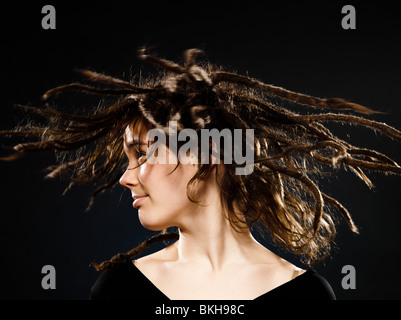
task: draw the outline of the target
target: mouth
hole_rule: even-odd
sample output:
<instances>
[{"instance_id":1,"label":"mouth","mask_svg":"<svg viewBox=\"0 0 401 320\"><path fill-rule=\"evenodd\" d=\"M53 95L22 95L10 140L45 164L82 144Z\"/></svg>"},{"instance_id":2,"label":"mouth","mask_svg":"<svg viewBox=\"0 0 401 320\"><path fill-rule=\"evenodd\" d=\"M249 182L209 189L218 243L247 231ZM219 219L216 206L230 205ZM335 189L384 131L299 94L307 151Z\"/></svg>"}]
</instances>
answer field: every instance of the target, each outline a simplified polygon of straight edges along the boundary
<instances>
[{"instance_id":1,"label":"mouth","mask_svg":"<svg viewBox=\"0 0 401 320\"><path fill-rule=\"evenodd\" d=\"M148 197L148 195L144 195L146 196L134 196L133 199L134 199L133 206L134 208L138 208L142 202L146 200Z\"/></svg>"}]
</instances>

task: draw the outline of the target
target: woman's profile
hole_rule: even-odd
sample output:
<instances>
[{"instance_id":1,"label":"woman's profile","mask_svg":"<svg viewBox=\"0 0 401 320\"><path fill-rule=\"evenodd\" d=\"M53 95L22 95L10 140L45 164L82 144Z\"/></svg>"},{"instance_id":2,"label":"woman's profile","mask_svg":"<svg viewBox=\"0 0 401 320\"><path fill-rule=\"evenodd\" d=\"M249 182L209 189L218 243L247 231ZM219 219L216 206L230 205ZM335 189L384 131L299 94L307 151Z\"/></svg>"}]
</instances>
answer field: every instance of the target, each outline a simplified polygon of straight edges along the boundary
<instances>
[{"instance_id":1,"label":"woman's profile","mask_svg":"<svg viewBox=\"0 0 401 320\"><path fill-rule=\"evenodd\" d=\"M16 152L2 159L12 160L29 153L56 151L59 162L49 168L48 177L65 176L70 180L69 188L76 184L94 184L98 186L92 197L90 206L98 194L118 184L129 190L143 227L160 233L128 252L118 254L107 261L92 264L101 273L90 294L91 299L250 300L289 299L336 299L330 284L311 267L329 256L336 234L337 222L344 219L354 233L358 233L358 229L346 208L336 199L323 192L319 184L320 178L343 169L353 173L368 185L373 186L365 171L376 171L388 174L401 174L401 168L394 160L375 150L358 147L338 137L323 124L327 122L340 122L369 128L401 142L401 132L386 124L368 119L360 114L375 114L375 110L338 98L323 99L273 86L252 78L231 72L207 62L197 63L200 50L190 49L184 53L182 65L156 57L141 49L138 57L162 69L160 73L130 81L125 81L88 70L79 71L86 79L98 85L72 83L52 89L44 94L45 99L71 90L101 96L103 101L85 114L64 113L46 104L43 108L24 107L42 116L47 122L40 124L27 123L9 131L2 131L0 135L30 137L38 140L18 144L14 148ZM308 268L299 268L261 245L252 234L255 228L267 234L276 245L297 255ZM158 241L171 241L164 249L140 258L135 258L146 248ZM298 113L290 109L294 106L312 109L315 113ZM206 136L206 132L225 138L218 141ZM250 155L249 167L242 155ZM152 133L159 133L156 140Z\"/></svg>"}]
</instances>

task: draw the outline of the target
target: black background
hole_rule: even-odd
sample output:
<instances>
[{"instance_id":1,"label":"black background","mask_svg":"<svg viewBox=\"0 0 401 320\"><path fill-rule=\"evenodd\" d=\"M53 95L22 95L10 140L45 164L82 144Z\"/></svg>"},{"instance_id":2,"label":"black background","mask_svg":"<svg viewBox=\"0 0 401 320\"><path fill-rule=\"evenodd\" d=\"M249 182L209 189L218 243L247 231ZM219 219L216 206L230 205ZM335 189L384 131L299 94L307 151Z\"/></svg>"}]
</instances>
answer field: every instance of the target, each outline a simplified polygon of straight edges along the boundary
<instances>
[{"instance_id":1,"label":"black background","mask_svg":"<svg viewBox=\"0 0 401 320\"><path fill-rule=\"evenodd\" d=\"M396 2L336 1L248 1L240 3L226 2L118 2L60 2L17 1L1 6L1 97L0 120L2 129L9 129L20 122L26 113L12 108L14 104L42 105L41 95L50 88L77 80L74 68L88 68L128 80L130 75L138 72L141 66L135 53L141 45L152 45L159 56L178 61L185 49L196 47L204 50L210 60L242 74L246 72L263 81L295 91L323 97L341 97L386 113L369 117L401 129L399 91L401 68L401 29ZM0 245L2 279L0 289L0 299L87 299L92 285L99 274L89 266L90 262L106 260L118 252L127 251L152 234L140 226L128 193L119 187L100 197L91 211L84 212L93 187L76 187L62 197L67 181L44 180L43 169L53 161L52 155L36 155L10 163L0 162L1 182ZM401 220L398 204L401 178L371 173L370 177L377 187L372 192L351 173L340 173L321 187L329 194L338 198L351 212L362 233L354 236L344 224L340 225L336 242L338 248L329 259L315 268L331 282L338 299L397 299L401 298L399 272L400 252L399 227ZM374 148L401 162L399 143L367 129L340 125L334 128L337 134L360 146ZM342 6L352 3L356 9L356 30L345 30L341 28ZM43 30L41 9L47 3L56 7L56 30ZM41 286L43 265L53 265L56 270L56 290L44 290ZM343 265L353 265L356 270L356 290L344 290L341 286ZM69 96L63 102L70 108L84 108L88 100ZM9 145L13 141L1 140L2 145Z\"/></svg>"}]
</instances>

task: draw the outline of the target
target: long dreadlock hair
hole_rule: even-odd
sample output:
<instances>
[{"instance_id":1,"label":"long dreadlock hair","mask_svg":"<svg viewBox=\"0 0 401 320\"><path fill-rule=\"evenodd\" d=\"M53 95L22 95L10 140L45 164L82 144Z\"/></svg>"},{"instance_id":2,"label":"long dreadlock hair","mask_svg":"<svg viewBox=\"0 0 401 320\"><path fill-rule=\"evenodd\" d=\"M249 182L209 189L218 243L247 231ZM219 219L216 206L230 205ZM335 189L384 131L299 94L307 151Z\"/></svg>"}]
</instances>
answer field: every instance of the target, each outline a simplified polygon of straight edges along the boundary
<instances>
[{"instance_id":1,"label":"long dreadlock hair","mask_svg":"<svg viewBox=\"0 0 401 320\"><path fill-rule=\"evenodd\" d=\"M46 104L42 107L22 106L45 118L46 123L39 125L28 123L9 131L1 131L1 136L21 136L39 139L14 145L15 152L2 160L13 160L25 154L49 151L57 151L59 163L48 167L48 177L54 178L69 172L70 182L68 188L75 184L98 184L90 200L90 207L98 194L115 185L126 168L124 164L123 137L125 128L137 119L151 127L166 129L170 120L177 120L178 130L192 128L199 134L201 129L224 128L254 129L254 140L255 152L254 171L248 175L235 175L236 164L224 164L225 170L220 183L221 204L227 209L227 217L234 227L244 221L249 227L263 226L276 245L300 256L305 263L310 264L320 261L329 254L336 232L337 216L342 216L353 232L358 233L358 229L346 208L337 200L322 192L318 185L319 180L328 170L348 169L353 172L369 186L374 186L363 170L378 171L387 174L401 174L401 168L394 160L377 151L355 146L339 138L325 126L324 122L336 122L352 124L378 131L391 138L401 141L401 132L390 126L359 115L341 113L346 110L356 113L370 115L378 112L340 98L325 99L294 92L259 81L250 77L226 71L209 63L196 63L196 58L201 51L196 49L185 50L182 65L150 55L143 49L139 49L139 58L160 68L164 72L145 79L126 81L88 70L78 70L82 75L99 86L80 83L73 83L57 87L46 92L44 98L68 91L76 91L114 99L112 103L100 104L92 114L75 114L62 112ZM103 270L125 259L136 256L150 245L158 241L177 240L179 234L162 232L127 253L120 253L102 264L92 263L97 270ZM207 175L210 164L198 164L198 171L188 184L188 191ZM283 106L287 103L320 110L314 114L300 114ZM239 212L234 211L235 203ZM189 198L195 201L190 193Z\"/></svg>"}]
</instances>

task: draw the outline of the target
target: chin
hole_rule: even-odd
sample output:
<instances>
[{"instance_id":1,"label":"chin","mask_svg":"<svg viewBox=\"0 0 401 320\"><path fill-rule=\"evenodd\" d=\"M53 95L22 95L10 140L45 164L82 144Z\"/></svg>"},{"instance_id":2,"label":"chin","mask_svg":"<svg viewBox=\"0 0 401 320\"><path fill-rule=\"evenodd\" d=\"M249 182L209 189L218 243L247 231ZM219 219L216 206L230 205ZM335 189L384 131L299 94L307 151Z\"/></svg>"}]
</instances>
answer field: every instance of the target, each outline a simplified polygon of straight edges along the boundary
<instances>
[{"instance_id":1,"label":"chin","mask_svg":"<svg viewBox=\"0 0 401 320\"><path fill-rule=\"evenodd\" d=\"M152 219L151 217L147 216L145 218L145 214L141 214L141 212L139 212L139 220L142 226L147 229L151 231L161 231L171 226L171 225L162 221L159 220L161 219Z\"/></svg>"}]
</instances>

